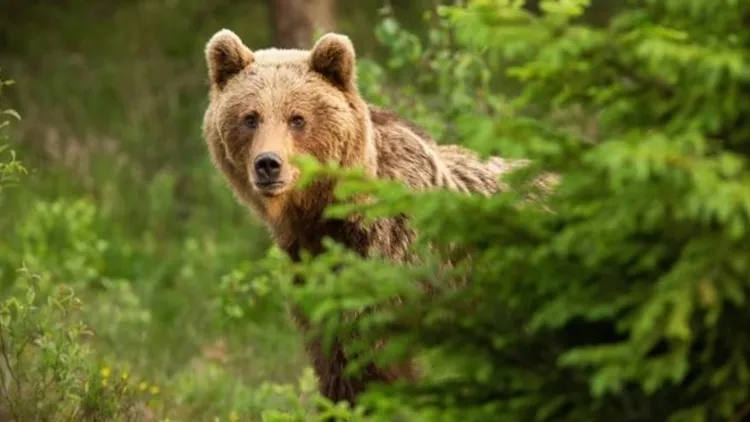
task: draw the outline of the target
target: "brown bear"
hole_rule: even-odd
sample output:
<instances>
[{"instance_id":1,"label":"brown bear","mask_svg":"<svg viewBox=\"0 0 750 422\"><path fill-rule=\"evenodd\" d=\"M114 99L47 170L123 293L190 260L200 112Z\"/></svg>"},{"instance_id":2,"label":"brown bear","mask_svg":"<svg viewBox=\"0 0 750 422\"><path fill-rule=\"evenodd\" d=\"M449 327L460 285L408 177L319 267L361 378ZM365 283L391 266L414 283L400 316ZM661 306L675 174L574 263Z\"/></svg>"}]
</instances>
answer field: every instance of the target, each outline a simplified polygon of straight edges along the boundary
<instances>
[{"instance_id":1,"label":"brown bear","mask_svg":"<svg viewBox=\"0 0 750 422\"><path fill-rule=\"evenodd\" d=\"M415 234L404 217L381 220L366 226L354 218L343 220L323 218L323 209L333 202L333 182L320 180L303 190L293 187L300 171L289 161L295 154L309 154L323 162L332 160L345 167L361 166L372 177L399 181L416 190L443 188L468 193L491 194L499 189L498 175L519 163L496 158L489 162L482 162L471 152L456 145L442 146L433 141L427 133L412 123L367 103L358 92L355 65L355 51L348 37L333 32L322 36L310 50L272 48L252 51L230 30L222 29L209 40L205 49L210 87L210 101L204 115L203 134L213 161L241 203L245 204L265 222L276 243L294 259L299 259L301 249L319 254L322 238L329 237L364 256L376 250L395 263L408 261L408 248ZM312 341L306 345L319 380L321 393L329 399L353 401L369 382L392 382L399 379L414 380L417 374L412 364L382 368L371 365L358 377L344 375L347 358L340 344L329 352L322 350L320 341ZM310 325L299 313L296 318L303 330Z\"/></svg>"}]
</instances>

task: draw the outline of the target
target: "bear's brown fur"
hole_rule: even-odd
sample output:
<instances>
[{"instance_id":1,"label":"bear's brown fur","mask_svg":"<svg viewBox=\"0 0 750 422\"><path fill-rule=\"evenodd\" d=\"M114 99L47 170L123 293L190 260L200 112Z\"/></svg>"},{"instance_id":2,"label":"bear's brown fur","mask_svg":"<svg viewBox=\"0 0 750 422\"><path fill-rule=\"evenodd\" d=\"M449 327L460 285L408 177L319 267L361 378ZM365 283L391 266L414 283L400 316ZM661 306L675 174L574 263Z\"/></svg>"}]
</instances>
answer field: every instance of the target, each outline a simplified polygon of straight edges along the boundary
<instances>
[{"instance_id":1,"label":"bear's brown fur","mask_svg":"<svg viewBox=\"0 0 750 422\"><path fill-rule=\"evenodd\" d=\"M414 234L404 217L382 220L366 227L355 220L334 220L321 218L324 208L332 202L332 182L320 180L305 190L291 189L300 172L289 161L294 154L307 153L322 161L334 160L343 166L362 166L370 176L401 181L414 190L437 188L488 195L498 190L498 175L516 164L499 158L484 164L472 152L457 146L439 146L423 130L391 113L369 105L359 94L356 83L355 50L347 36L331 33L320 38L310 51L270 49L252 51L231 31L225 29L216 33L207 44L205 51L210 82L210 101L204 116L203 131L213 162L225 177L238 199L249 206L267 225L275 241L294 259L299 259L300 250L320 253L322 237L330 237L366 257L375 249L394 262L405 262ZM398 379L414 379L417 375L412 364L388 368L368 367L359 378L346 377L343 372L347 359L340 344L328 355L317 340L307 345L319 381L322 394L333 400L353 401L369 381L391 382ZM303 331L309 324L301 315L296 316ZM258 164L271 153L275 159ZM268 182L268 173L274 172L272 183Z\"/></svg>"}]
</instances>

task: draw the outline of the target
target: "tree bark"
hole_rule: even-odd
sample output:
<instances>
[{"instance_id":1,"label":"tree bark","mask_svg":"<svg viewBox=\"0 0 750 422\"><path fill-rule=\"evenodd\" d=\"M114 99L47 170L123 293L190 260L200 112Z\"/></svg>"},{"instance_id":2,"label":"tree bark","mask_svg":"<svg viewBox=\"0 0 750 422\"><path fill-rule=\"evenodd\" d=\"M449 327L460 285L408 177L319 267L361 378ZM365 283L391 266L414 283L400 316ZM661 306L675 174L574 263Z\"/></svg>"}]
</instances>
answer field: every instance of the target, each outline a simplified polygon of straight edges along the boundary
<instances>
[{"instance_id":1,"label":"tree bark","mask_svg":"<svg viewBox=\"0 0 750 422\"><path fill-rule=\"evenodd\" d=\"M312 45L316 31L330 31L334 29L335 21L335 0L270 0L269 5L272 18L275 46L279 48L308 48Z\"/></svg>"}]
</instances>

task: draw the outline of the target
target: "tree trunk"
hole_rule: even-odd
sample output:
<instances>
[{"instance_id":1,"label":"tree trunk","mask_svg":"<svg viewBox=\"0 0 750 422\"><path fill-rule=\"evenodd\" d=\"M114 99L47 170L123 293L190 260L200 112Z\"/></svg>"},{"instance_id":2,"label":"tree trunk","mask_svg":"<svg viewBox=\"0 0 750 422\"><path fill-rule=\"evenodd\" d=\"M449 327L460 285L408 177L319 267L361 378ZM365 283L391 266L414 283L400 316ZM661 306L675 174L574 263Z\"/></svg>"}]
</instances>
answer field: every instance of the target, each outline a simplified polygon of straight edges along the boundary
<instances>
[{"instance_id":1,"label":"tree trunk","mask_svg":"<svg viewBox=\"0 0 750 422\"><path fill-rule=\"evenodd\" d=\"M335 21L335 0L270 0L269 5L271 13L274 33L275 46L279 48L308 48L312 45L316 30L329 31L333 30Z\"/></svg>"}]
</instances>

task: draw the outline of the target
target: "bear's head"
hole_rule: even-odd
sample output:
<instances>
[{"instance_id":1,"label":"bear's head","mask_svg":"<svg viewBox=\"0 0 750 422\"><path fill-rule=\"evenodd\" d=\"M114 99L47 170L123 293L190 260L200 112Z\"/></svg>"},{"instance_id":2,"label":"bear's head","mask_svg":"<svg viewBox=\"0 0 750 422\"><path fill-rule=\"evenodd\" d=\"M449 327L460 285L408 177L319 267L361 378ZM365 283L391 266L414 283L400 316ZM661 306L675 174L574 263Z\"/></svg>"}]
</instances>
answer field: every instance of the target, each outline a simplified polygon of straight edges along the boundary
<instances>
[{"instance_id":1,"label":"bear's head","mask_svg":"<svg viewBox=\"0 0 750 422\"><path fill-rule=\"evenodd\" d=\"M310 154L322 162L332 160L345 167L362 166L371 175L375 170L375 149L368 107L359 94L356 84L355 51L349 37L331 32L322 36L310 50L278 49L251 50L230 30L222 29L210 38L205 49L210 87L210 100L204 116L203 132L214 162L230 183L234 192L272 226L280 224L283 217L305 210L314 212L330 200L330 187L322 182L303 192L293 189L300 173L291 160L297 154Z\"/></svg>"}]
</instances>

